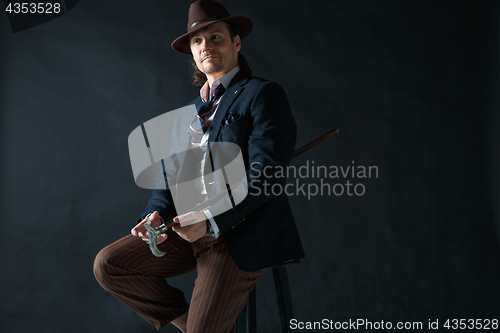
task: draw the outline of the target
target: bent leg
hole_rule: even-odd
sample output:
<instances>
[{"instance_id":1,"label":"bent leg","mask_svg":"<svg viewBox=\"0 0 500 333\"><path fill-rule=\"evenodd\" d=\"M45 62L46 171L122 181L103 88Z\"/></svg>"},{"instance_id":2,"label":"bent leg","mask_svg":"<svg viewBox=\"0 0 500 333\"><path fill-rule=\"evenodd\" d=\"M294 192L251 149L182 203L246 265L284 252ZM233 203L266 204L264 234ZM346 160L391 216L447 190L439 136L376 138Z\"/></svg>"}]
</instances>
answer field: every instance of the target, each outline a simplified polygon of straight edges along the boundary
<instances>
[{"instance_id":1,"label":"bent leg","mask_svg":"<svg viewBox=\"0 0 500 333\"><path fill-rule=\"evenodd\" d=\"M95 258L94 267L94 275L103 288L107 290L158 329L163 327L188 311L189 306L185 299L183 292L168 285L164 278L173 277L185 274L194 270L197 262L193 252L192 244L179 237L175 232L169 231L167 240L157 246L158 248L167 254L160 258L154 256L151 252L148 245L138 237L128 235L101 250Z\"/></svg>"},{"instance_id":2,"label":"bent leg","mask_svg":"<svg viewBox=\"0 0 500 333\"><path fill-rule=\"evenodd\" d=\"M251 272L243 271L236 264L228 252L223 241L214 239L210 237L204 237L193 244L198 261L197 269L198 273L188 315L188 333L221 333L236 332L236 318L245 305L249 293L253 288L255 283L265 270Z\"/></svg>"}]
</instances>

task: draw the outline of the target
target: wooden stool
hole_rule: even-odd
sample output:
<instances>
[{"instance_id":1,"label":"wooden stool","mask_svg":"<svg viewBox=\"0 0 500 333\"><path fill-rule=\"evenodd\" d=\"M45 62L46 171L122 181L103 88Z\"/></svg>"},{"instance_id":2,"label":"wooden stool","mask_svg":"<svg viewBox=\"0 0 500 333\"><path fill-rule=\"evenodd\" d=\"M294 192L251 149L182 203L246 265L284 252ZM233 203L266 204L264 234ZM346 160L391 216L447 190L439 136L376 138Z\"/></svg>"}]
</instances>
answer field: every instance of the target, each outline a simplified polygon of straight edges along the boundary
<instances>
[{"instance_id":1,"label":"wooden stool","mask_svg":"<svg viewBox=\"0 0 500 333\"><path fill-rule=\"evenodd\" d=\"M283 265L272 267L279 313L281 325L281 332L284 333L291 332L289 325L290 321L293 317L293 309L286 267ZM257 333L256 312L256 292L255 287L250 293L245 307L238 316L237 325L238 326L237 333Z\"/></svg>"}]
</instances>

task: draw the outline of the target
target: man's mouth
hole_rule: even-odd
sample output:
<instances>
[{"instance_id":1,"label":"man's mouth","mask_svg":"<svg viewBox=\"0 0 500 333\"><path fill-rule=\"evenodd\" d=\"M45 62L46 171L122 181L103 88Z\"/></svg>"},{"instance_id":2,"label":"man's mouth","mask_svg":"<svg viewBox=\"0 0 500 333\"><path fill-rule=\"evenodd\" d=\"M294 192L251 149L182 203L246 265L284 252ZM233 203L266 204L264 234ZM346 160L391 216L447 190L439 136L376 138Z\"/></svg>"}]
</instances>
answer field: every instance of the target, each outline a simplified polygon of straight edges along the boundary
<instances>
[{"instance_id":1,"label":"man's mouth","mask_svg":"<svg viewBox=\"0 0 500 333\"><path fill-rule=\"evenodd\" d=\"M212 60L217 57L213 55L209 55L211 56L206 56L203 60L202 62L205 62L207 60Z\"/></svg>"}]
</instances>

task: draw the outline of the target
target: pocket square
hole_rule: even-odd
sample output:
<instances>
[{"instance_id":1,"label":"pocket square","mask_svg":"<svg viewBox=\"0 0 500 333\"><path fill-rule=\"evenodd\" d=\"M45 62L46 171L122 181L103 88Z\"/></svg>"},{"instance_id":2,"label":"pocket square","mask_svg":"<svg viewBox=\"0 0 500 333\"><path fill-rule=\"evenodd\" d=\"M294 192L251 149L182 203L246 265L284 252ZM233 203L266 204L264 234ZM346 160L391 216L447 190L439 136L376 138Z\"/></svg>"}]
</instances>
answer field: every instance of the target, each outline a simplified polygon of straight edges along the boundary
<instances>
[{"instance_id":1,"label":"pocket square","mask_svg":"<svg viewBox=\"0 0 500 333\"><path fill-rule=\"evenodd\" d=\"M241 117L241 115L239 114L235 114L232 112L228 112L224 119L223 119L222 123L222 127L224 127L228 125Z\"/></svg>"}]
</instances>

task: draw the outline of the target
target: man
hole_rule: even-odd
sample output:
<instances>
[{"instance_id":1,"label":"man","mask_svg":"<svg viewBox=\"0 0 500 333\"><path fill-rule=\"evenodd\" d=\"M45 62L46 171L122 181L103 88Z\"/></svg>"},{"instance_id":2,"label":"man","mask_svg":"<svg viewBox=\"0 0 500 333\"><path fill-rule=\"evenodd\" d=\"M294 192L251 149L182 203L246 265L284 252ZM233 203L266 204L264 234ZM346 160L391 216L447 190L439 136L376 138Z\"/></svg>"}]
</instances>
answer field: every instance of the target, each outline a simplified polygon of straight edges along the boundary
<instances>
[{"instance_id":1,"label":"man","mask_svg":"<svg viewBox=\"0 0 500 333\"><path fill-rule=\"evenodd\" d=\"M197 85L201 85L200 96L193 101L199 111L202 132L195 130L192 115L180 115L175 122L175 152L198 149L205 154L203 161L207 158L207 147L219 142L228 142L238 145L243 156L249 193L239 204L226 211L215 213L211 207L202 211L193 211L177 216L170 189L154 190L144 213L129 235L106 247L96 257L94 271L96 278L103 287L159 329L171 322L183 332L235 332L237 316L244 306L247 296L266 267L296 260L304 256L301 244L286 195L265 195L262 185L285 187L284 177L271 177L269 169L288 166L294 148L296 128L285 93L279 85L252 76L247 63L240 53L241 41L252 29L252 20L242 16L230 16L226 8L216 1L201 0L192 4L189 11L188 31L172 43L173 50L192 55L197 71L195 78ZM152 255L147 245L148 237L144 223L150 220L155 227L172 218L178 224L166 234L158 236L157 242L160 250L166 252L165 256L158 258ZM170 286L165 278L182 275L196 269L198 273L190 305L186 302L181 291ZM213 197L215 185L202 177L200 188L202 200ZM180 174L184 168L193 166L180 160L169 173Z\"/></svg>"}]
</instances>

